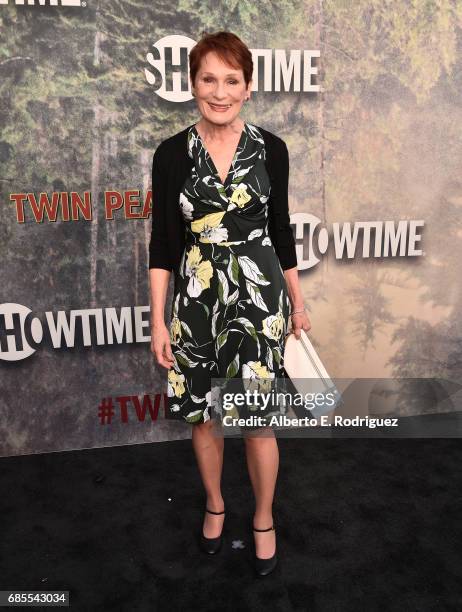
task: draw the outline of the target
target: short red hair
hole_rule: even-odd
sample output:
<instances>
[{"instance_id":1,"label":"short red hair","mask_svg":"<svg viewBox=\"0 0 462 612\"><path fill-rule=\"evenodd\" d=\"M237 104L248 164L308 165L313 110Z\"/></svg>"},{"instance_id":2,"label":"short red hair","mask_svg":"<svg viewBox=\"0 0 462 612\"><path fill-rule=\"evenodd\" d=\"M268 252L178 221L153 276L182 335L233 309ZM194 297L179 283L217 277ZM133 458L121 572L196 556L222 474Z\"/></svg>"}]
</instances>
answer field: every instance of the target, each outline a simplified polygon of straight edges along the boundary
<instances>
[{"instance_id":1,"label":"short red hair","mask_svg":"<svg viewBox=\"0 0 462 612\"><path fill-rule=\"evenodd\" d=\"M252 55L249 49L238 36L231 32L225 31L221 31L214 33L203 33L201 38L198 42L191 50L189 54L190 78L193 85L202 60L205 55L213 50L220 58L224 62L236 69L242 69L246 85L247 87L253 75L253 64Z\"/></svg>"}]
</instances>

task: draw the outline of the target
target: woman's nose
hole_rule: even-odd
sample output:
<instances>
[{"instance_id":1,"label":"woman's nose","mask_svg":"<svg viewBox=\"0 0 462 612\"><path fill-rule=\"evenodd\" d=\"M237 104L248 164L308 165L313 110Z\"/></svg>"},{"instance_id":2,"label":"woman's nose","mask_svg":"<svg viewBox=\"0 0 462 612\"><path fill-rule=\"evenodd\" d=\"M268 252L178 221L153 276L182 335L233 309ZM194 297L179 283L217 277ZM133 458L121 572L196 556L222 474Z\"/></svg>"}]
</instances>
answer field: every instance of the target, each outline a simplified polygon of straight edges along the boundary
<instances>
[{"instance_id":1,"label":"woman's nose","mask_svg":"<svg viewBox=\"0 0 462 612\"><path fill-rule=\"evenodd\" d=\"M219 82L215 88L215 92L214 93L217 98L223 98L225 93L224 84L221 84Z\"/></svg>"}]
</instances>

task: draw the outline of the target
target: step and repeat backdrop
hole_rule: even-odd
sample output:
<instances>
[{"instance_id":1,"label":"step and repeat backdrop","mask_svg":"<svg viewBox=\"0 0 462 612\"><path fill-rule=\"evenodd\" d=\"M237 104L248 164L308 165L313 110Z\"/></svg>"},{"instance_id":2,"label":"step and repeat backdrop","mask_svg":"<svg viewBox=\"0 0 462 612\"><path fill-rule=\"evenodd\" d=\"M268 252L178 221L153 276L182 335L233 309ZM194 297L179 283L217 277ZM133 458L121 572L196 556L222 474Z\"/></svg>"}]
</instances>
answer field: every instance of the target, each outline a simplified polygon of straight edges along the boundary
<instances>
[{"instance_id":1,"label":"step and repeat backdrop","mask_svg":"<svg viewBox=\"0 0 462 612\"><path fill-rule=\"evenodd\" d=\"M299 277L313 327L308 334L331 377L381 379L390 385L401 378L450 381L456 390L462 374L462 288L459 277L462 254L462 137L462 3L451 0L340 1L306 0L280 3L114 0L0 1L0 197L2 268L0 304L0 452L2 456L188 438L191 425L164 420L168 372L156 364L150 350L150 321L148 251L151 228L151 163L157 144L200 118L188 79L188 53L204 31L230 30L250 47L254 61L253 91L241 117L278 134L287 144L290 157L290 214L297 247ZM408 404L409 415L444 410L431 392ZM171 284L166 309L166 322L172 294ZM458 409L453 400L444 409Z\"/></svg>"}]
</instances>

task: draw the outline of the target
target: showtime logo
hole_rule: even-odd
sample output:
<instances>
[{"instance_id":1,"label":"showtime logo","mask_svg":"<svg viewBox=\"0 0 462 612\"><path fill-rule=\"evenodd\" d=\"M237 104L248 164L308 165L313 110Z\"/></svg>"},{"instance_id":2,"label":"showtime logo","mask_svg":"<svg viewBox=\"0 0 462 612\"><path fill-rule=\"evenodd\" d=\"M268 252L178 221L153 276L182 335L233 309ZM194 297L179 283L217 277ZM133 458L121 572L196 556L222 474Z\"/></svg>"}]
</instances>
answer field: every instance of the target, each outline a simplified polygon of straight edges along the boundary
<instances>
[{"instance_id":1,"label":"showtime logo","mask_svg":"<svg viewBox=\"0 0 462 612\"><path fill-rule=\"evenodd\" d=\"M347 222L341 223L333 222L330 234L319 218L308 213L291 213L290 222L296 226L295 237L304 243L296 245L297 258L299 270L311 268L318 264L321 260L317 253L324 255L332 242L336 259L368 258L410 257L426 255L421 249L417 248L417 244L422 238L418 230L424 226L424 220L419 220L381 221Z\"/></svg>"},{"instance_id":2,"label":"showtime logo","mask_svg":"<svg viewBox=\"0 0 462 612\"><path fill-rule=\"evenodd\" d=\"M40 6L56 6L77 7L86 6L86 1L76 0L26 0L15 0L11 2L8 0L0 0L0 5L24 5L31 6L35 5Z\"/></svg>"},{"instance_id":3,"label":"showtime logo","mask_svg":"<svg viewBox=\"0 0 462 612\"><path fill-rule=\"evenodd\" d=\"M302 92L321 92L320 86L312 82L312 75L317 74L317 68L312 65L312 58L321 56L319 50L251 49L254 66L252 91L277 92L281 91ZM160 39L152 45L156 53L147 52L146 60L153 70L145 68L146 81L151 85L156 86L155 93L162 98L171 102L185 102L192 99L189 80L189 53L197 41L182 35L170 35Z\"/></svg>"},{"instance_id":4,"label":"showtime logo","mask_svg":"<svg viewBox=\"0 0 462 612\"><path fill-rule=\"evenodd\" d=\"M26 306L15 303L2 303L0 307L0 360L9 361L18 361L27 358L37 350L37 345L43 342L45 337L55 349L74 347L78 340L84 346L123 344L149 342L151 338L143 333L143 328L151 326L149 320L143 318L143 313L149 313L150 306L132 307L121 307L117 313L117 308L91 309L51 312L45 312L45 323Z\"/></svg>"}]
</instances>

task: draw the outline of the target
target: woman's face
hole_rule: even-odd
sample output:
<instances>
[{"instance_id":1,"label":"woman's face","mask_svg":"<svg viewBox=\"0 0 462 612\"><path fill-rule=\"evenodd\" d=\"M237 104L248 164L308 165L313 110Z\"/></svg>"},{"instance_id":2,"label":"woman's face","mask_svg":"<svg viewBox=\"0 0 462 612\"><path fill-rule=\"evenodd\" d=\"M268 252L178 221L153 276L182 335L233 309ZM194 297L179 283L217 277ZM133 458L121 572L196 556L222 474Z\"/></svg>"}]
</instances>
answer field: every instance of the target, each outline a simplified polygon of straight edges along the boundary
<instances>
[{"instance_id":1,"label":"woman's face","mask_svg":"<svg viewBox=\"0 0 462 612\"><path fill-rule=\"evenodd\" d=\"M209 121L216 124L227 124L233 121L239 114L244 100L250 96L252 81L246 86L242 68L236 69L226 64L213 52L209 52L203 58L195 79L195 85L193 89L199 110L202 116Z\"/></svg>"}]
</instances>

